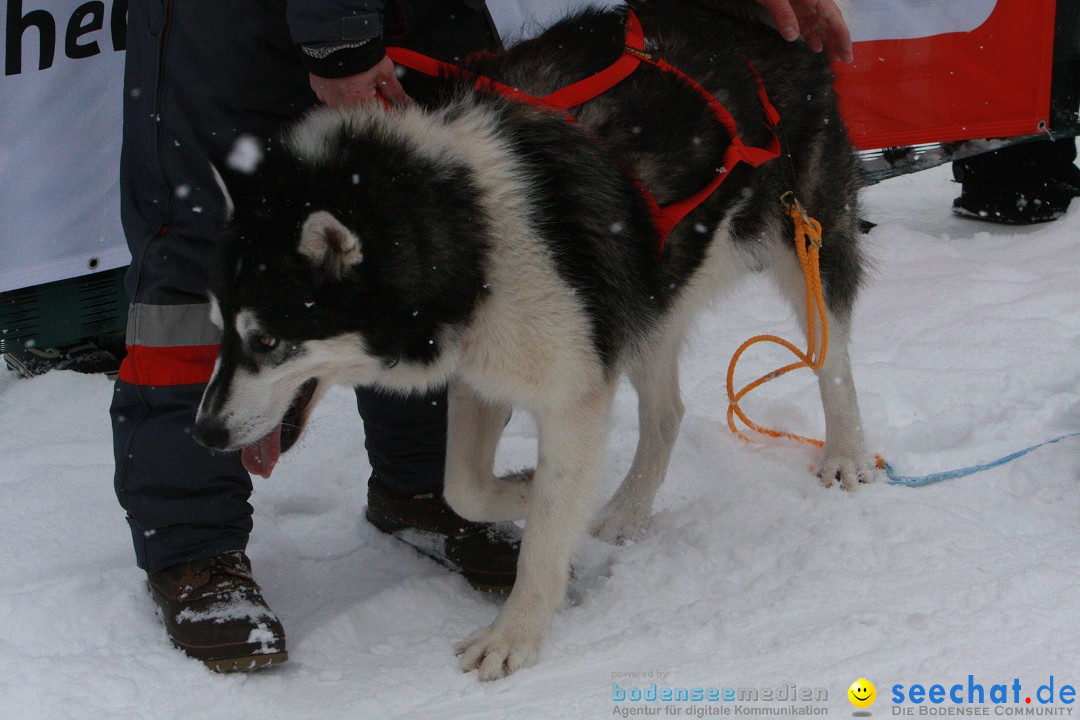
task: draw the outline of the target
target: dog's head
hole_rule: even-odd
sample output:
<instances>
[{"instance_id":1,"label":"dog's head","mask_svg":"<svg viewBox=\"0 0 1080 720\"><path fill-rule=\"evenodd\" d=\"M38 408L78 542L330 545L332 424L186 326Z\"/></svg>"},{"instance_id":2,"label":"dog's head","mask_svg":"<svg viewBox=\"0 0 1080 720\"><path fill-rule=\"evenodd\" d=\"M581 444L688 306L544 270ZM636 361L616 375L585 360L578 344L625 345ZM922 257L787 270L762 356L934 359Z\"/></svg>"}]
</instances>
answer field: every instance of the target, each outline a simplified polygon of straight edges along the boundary
<instances>
[{"instance_id":1,"label":"dog's head","mask_svg":"<svg viewBox=\"0 0 1080 720\"><path fill-rule=\"evenodd\" d=\"M483 294L482 257L488 240L469 169L430 152L377 112L371 115L318 111L294 128L283 143L263 149L257 167L225 168L218 176L227 199L228 217L211 289L213 320L223 331L219 356L198 411L194 436L209 448L242 451L248 471L268 477L280 454L295 444L315 404L332 384L381 385L399 391L421 390L445 381L452 360L454 339Z\"/></svg>"}]
</instances>

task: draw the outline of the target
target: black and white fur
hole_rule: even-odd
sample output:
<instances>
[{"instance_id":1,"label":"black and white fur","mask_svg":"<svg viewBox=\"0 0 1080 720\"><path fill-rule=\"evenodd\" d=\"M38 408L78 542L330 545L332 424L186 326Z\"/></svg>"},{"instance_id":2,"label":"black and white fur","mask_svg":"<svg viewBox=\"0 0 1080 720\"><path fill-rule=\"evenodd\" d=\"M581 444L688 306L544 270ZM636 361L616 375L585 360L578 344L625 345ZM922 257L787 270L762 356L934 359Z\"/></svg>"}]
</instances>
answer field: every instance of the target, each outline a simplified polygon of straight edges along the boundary
<instances>
[{"instance_id":1,"label":"black and white fur","mask_svg":"<svg viewBox=\"0 0 1080 720\"><path fill-rule=\"evenodd\" d=\"M641 536L663 479L684 411L679 389L678 357L687 329L702 308L749 271L769 270L799 315L805 289L780 195L791 188L824 227L822 265L831 334L829 355L818 377L827 426L821 480L851 489L870 475L847 351L852 306L863 274L858 242L857 166L836 107L827 60L732 9L754 8L754 2L632 1L654 52L710 88L735 117L745 142L763 147L769 139L747 58L757 67L779 112L790 159L734 168L721 188L673 231L662 256L635 174L663 203L689 195L708 182L730 138L683 83L646 66L605 95L574 111L580 122L463 87L432 107L313 112L270 151L254 176L231 173L225 178L234 208L213 294L224 337L220 358L200 408L196 435L210 446L230 450L257 443L285 419L298 427L329 384L374 385L406 393L450 383L450 414L445 497L456 512L476 522L527 519L516 585L495 622L466 639L459 648L462 668L493 680L535 662L550 620L564 598L571 556L587 530L612 543ZM475 69L534 95L544 95L612 62L622 49L624 10L585 10L502 55L474 60ZM614 394L623 373L639 392L640 439L630 472L611 500L592 518ZM492 472L496 444L512 406L529 410L539 426L539 455L535 472L501 479Z\"/></svg>"}]
</instances>

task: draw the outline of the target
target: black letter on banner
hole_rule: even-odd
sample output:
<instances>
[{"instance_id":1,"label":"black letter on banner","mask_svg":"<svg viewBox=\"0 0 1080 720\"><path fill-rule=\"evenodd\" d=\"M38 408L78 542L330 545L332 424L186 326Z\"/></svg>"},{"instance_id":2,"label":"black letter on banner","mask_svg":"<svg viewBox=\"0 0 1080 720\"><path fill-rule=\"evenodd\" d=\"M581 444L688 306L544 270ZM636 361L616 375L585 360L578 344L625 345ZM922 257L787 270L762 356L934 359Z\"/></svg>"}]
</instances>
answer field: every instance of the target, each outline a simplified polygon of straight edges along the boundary
<instances>
[{"instance_id":1,"label":"black letter on banner","mask_svg":"<svg viewBox=\"0 0 1080 720\"><path fill-rule=\"evenodd\" d=\"M104 3L97 0L93 0L76 8L68 23L65 41L65 54L72 59L82 59L98 54L100 50L97 41L92 41L81 45L77 42L79 38L91 32L101 30L104 24L104 16L105 10ZM84 22L88 17L90 22Z\"/></svg>"},{"instance_id":2,"label":"black letter on banner","mask_svg":"<svg viewBox=\"0 0 1080 720\"><path fill-rule=\"evenodd\" d=\"M40 41L39 60L39 69L46 69L52 66L55 52L56 32L55 22L50 13L44 10L34 10L23 16L22 11L22 0L8 0L6 23L7 27L6 32L5 75L14 75L22 72L22 41L25 31L32 25L37 27Z\"/></svg>"},{"instance_id":3,"label":"black letter on banner","mask_svg":"<svg viewBox=\"0 0 1080 720\"><path fill-rule=\"evenodd\" d=\"M127 23L127 16L129 0L115 0L111 14L111 26L112 42L114 51L124 51L126 47Z\"/></svg>"}]
</instances>

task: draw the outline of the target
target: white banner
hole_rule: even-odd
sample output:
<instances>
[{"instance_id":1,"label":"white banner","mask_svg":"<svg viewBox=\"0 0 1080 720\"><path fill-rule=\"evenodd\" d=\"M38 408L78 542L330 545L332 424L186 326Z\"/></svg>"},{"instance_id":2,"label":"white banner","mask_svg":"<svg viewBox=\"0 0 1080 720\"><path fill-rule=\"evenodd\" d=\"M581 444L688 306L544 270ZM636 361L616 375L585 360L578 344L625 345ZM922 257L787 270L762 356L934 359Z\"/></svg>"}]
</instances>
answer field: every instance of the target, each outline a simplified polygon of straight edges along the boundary
<instances>
[{"instance_id":1,"label":"white banner","mask_svg":"<svg viewBox=\"0 0 1080 720\"><path fill-rule=\"evenodd\" d=\"M0 15L0 35L4 40L4 74L0 82L0 292L126 265L130 260L120 226L118 176L121 118L125 0L87 2L79 0L0 0L7 7Z\"/></svg>"},{"instance_id":2,"label":"white banner","mask_svg":"<svg viewBox=\"0 0 1080 720\"><path fill-rule=\"evenodd\" d=\"M125 0L1 0L0 35L4 40L4 74L0 84L0 292L123 266L130 261L119 220L118 177L121 120ZM969 32L986 20L998 0L852 0L851 26L857 40L911 38L950 32ZM572 0L489 0L489 7L504 37L510 41L528 36L583 2ZM616 4L610 0L591 4Z\"/></svg>"},{"instance_id":3,"label":"white banner","mask_svg":"<svg viewBox=\"0 0 1080 720\"><path fill-rule=\"evenodd\" d=\"M854 41L898 39L912 39L956 32L969 32L977 28L989 18L998 0L848 0L850 11L847 17ZM504 39L510 41L535 34L540 29L573 9L587 5L608 6L620 4L615 0L488 0L488 5Z\"/></svg>"},{"instance_id":4,"label":"white banner","mask_svg":"<svg viewBox=\"0 0 1080 720\"><path fill-rule=\"evenodd\" d=\"M990 16L999 0L852 0L849 24L854 41L913 39L957 32L970 32L981 26Z\"/></svg>"}]
</instances>

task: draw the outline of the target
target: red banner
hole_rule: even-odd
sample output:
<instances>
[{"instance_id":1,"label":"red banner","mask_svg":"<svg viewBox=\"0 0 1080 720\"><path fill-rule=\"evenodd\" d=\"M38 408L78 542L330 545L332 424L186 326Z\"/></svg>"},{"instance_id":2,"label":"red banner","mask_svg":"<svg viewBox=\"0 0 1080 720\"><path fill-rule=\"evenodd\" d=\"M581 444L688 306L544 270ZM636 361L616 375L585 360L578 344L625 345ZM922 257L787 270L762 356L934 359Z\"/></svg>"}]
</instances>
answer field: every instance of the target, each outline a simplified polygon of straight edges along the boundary
<instances>
[{"instance_id":1,"label":"red banner","mask_svg":"<svg viewBox=\"0 0 1080 720\"><path fill-rule=\"evenodd\" d=\"M1046 131L1049 121L1055 10L1055 0L999 0L987 20L970 32L954 32L911 39L855 42L853 64L835 66L842 110L853 142L860 150L966 139L1023 136Z\"/></svg>"}]
</instances>

